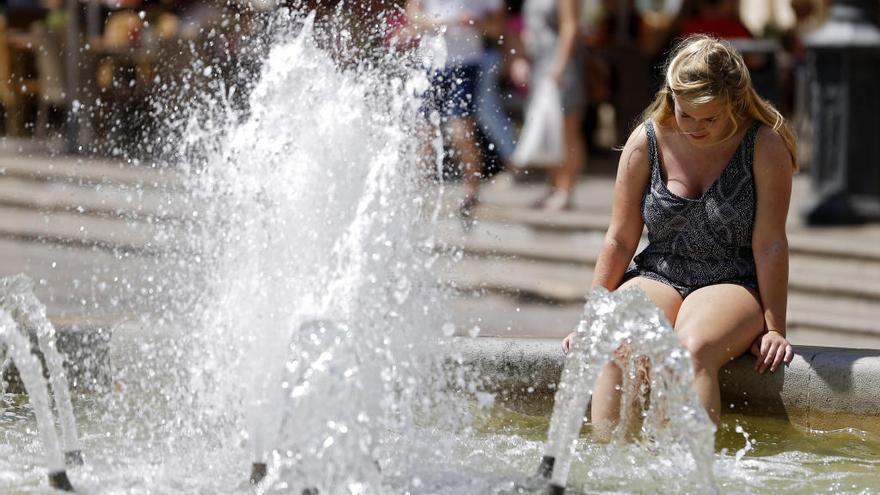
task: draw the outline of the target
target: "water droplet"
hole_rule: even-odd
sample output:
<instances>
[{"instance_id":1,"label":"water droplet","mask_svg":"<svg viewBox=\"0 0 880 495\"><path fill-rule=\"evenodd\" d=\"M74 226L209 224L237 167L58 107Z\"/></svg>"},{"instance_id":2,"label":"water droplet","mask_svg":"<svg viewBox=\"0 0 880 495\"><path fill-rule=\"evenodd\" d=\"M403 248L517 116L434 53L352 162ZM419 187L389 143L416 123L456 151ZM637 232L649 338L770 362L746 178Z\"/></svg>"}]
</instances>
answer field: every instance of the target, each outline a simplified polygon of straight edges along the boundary
<instances>
[{"instance_id":1,"label":"water droplet","mask_svg":"<svg viewBox=\"0 0 880 495\"><path fill-rule=\"evenodd\" d=\"M447 322L442 325L441 329L444 336L449 337L453 336L455 332L455 328L456 329L454 324L450 322Z\"/></svg>"}]
</instances>

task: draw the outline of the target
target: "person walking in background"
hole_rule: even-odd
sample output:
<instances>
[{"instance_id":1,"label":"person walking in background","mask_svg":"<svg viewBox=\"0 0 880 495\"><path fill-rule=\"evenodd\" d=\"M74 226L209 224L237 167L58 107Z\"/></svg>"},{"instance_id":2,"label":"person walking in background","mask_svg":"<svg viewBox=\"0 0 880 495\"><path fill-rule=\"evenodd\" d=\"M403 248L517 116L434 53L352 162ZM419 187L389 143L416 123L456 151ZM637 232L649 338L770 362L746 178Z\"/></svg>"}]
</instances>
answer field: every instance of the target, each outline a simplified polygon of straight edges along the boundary
<instances>
[{"instance_id":1,"label":"person walking in background","mask_svg":"<svg viewBox=\"0 0 880 495\"><path fill-rule=\"evenodd\" d=\"M705 36L692 36L680 43L667 62L665 83L643 115L643 123L632 132L622 152L616 181L611 221L597 261L592 286L612 289L640 287L664 313L692 359L695 389L710 418L718 424L722 410L718 377L721 367L748 350L757 356L757 371L773 370L792 359L792 349L786 338L788 248L785 227L796 163L795 137L779 111L757 95L742 57L728 42ZM600 437L607 438L620 417L622 369L611 361L604 368L595 384L591 410L594 429ZM648 231L648 245L633 259L644 225ZM563 350L570 350L571 335L563 341Z\"/></svg>"},{"instance_id":2,"label":"person walking in background","mask_svg":"<svg viewBox=\"0 0 880 495\"><path fill-rule=\"evenodd\" d=\"M432 85L427 95L429 111L438 111L440 115L440 125L444 126L462 170L465 192L459 207L459 214L466 219L470 218L477 203L480 182L483 165L476 137L476 122L478 86L481 60L483 53L483 37L498 38L504 31L504 5L502 0L407 0L406 11L409 25L413 36L433 35L442 37L446 47L446 66L432 75Z\"/></svg>"},{"instance_id":3,"label":"person walking in background","mask_svg":"<svg viewBox=\"0 0 880 495\"><path fill-rule=\"evenodd\" d=\"M550 188L533 206L549 210L560 210L570 208L572 204L572 194L579 174L585 165L586 149L581 130L583 112L586 102L583 78L583 67L579 37L579 0L526 0L522 8L525 24L523 40L530 59L521 58L515 61L511 69L513 79L520 83L528 80L532 92L547 77L559 86L564 117L563 132L564 157L560 166L549 168Z\"/></svg>"}]
</instances>

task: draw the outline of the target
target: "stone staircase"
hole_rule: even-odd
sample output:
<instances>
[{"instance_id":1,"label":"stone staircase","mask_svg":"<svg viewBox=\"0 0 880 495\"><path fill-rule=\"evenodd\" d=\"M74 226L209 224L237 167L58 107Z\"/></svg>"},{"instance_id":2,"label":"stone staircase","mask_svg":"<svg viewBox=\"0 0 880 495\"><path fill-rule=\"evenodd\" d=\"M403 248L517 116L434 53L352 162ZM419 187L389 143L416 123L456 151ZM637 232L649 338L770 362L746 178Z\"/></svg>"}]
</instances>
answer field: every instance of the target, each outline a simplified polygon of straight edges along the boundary
<instances>
[{"instance_id":1,"label":"stone staircase","mask_svg":"<svg viewBox=\"0 0 880 495\"><path fill-rule=\"evenodd\" d=\"M467 235L448 228L449 242L462 248L462 259L445 276L446 282L455 289L456 324L460 335L477 334L489 336L561 338L577 323L591 280L593 269L609 219L612 179L605 177L590 177L578 190L578 202L574 211L547 213L525 207L544 185L512 182L488 186L483 194L483 204L477 209L475 226ZM788 322L791 341L804 345L880 348L880 226L809 228L802 224L797 211L808 200L809 186L805 177L797 176L789 225L790 269Z\"/></svg>"},{"instance_id":2,"label":"stone staircase","mask_svg":"<svg viewBox=\"0 0 880 495\"><path fill-rule=\"evenodd\" d=\"M108 323L148 309L144 304L154 304L155 298L144 297L164 274L155 255L173 247L168 231L199 228L192 212L198 207L181 201L179 177L172 171L141 165L16 151L0 145L0 276L23 272L40 281L37 295L46 303L54 320L74 328L78 319ZM543 183L515 181L504 175L484 189L475 227L465 234L456 219L449 216L437 226L449 244L460 247L459 259L441 274L444 283L455 290L450 317L460 335L561 338L577 323L609 217L613 180L608 176L587 176L578 186L575 210L549 214L526 207L543 189ZM880 336L880 226L810 229L801 224L798 212L809 196L807 179L799 176L796 180L789 226L791 257L789 329L793 341L797 344L879 348ZM452 185L442 198L452 212L460 191Z\"/></svg>"},{"instance_id":3,"label":"stone staircase","mask_svg":"<svg viewBox=\"0 0 880 495\"><path fill-rule=\"evenodd\" d=\"M133 313L147 288L155 284L149 280L158 276L155 255L170 249L174 229L194 229L190 206L174 199L181 186L179 178L171 171L147 166L72 156L51 156L37 151L19 151L0 145L0 277L24 272L38 282L37 294L46 304L52 318L69 326L79 317L93 321L110 321L118 318L111 316Z\"/></svg>"},{"instance_id":4,"label":"stone staircase","mask_svg":"<svg viewBox=\"0 0 880 495\"><path fill-rule=\"evenodd\" d=\"M178 200L181 181L172 171L145 166L72 156L51 156L39 149L17 149L4 140L0 145L0 277L23 273L35 280L37 297L46 305L49 316L58 331L58 347L68 358L65 363L72 386L78 390L100 387L107 382L101 370L107 370L110 333L115 326L126 320L136 320L158 307L170 296L156 293L168 271L159 255L171 248L175 230L193 228L190 206ZM19 389L14 370L8 369L4 377L14 391Z\"/></svg>"}]
</instances>

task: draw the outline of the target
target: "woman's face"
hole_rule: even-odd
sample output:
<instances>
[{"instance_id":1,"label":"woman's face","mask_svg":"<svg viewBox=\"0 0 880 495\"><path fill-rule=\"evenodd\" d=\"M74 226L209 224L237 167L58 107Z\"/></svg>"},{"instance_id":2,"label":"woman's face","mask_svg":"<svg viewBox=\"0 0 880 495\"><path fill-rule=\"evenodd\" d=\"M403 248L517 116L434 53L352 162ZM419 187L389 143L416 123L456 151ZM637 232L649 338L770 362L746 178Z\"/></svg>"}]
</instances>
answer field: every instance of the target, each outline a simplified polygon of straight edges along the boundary
<instances>
[{"instance_id":1,"label":"woman's face","mask_svg":"<svg viewBox=\"0 0 880 495\"><path fill-rule=\"evenodd\" d=\"M710 145L720 142L730 131L731 124L725 105L719 101L700 104L693 104L682 98L674 98L674 119L679 130L692 143L698 145Z\"/></svg>"}]
</instances>

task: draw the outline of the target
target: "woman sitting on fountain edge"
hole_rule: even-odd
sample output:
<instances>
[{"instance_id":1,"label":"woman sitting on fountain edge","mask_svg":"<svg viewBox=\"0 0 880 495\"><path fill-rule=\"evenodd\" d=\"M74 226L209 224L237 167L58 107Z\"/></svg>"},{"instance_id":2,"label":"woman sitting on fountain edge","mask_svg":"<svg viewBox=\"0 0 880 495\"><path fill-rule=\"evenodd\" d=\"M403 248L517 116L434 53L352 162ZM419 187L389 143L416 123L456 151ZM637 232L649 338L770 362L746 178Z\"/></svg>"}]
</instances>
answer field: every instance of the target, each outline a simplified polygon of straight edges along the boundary
<instances>
[{"instance_id":1,"label":"woman sitting on fountain edge","mask_svg":"<svg viewBox=\"0 0 880 495\"><path fill-rule=\"evenodd\" d=\"M727 42L705 36L692 36L680 42L667 61L665 83L643 115L643 122L630 135L621 154L615 186L611 220L595 268L592 285L610 290L638 286L664 313L693 361L695 391L716 425L722 415L718 373L724 365L750 349L757 357L756 371L775 371L782 362L790 362L794 354L785 336L788 271L788 248L785 226L791 192L793 174L797 169L794 135L777 109L756 94L741 55ZM607 438L620 418L622 370L611 361L603 369L594 387L591 411L594 430L600 438ZM647 226L649 245L630 262L640 240L643 226ZM567 353L571 345L571 334L561 344Z\"/></svg>"}]
</instances>

